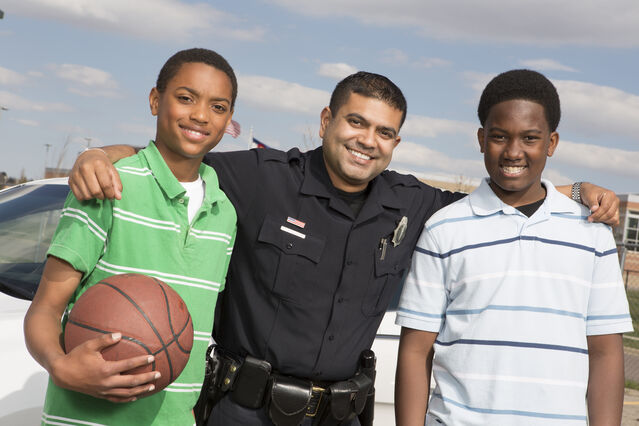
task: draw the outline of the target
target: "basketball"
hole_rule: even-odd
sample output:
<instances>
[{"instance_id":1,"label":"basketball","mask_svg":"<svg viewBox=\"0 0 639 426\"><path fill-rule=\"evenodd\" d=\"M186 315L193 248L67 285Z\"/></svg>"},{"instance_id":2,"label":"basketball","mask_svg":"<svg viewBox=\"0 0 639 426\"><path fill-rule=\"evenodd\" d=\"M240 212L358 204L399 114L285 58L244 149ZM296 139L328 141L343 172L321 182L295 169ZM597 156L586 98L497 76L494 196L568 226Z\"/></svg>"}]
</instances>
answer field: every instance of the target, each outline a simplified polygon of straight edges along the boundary
<instances>
[{"instance_id":1,"label":"basketball","mask_svg":"<svg viewBox=\"0 0 639 426\"><path fill-rule=\"evenodd\" d=\"M170 286L155 278L138 274L123 274L107 277L86 290L76 302L69 315L64 334L65 349L67 353L85 341L109 333L119 332L123 335L119 342L104 349L101 353L106 360L114 361L141 355L154 355L155 359L153 363L129 371L124 374L136 374L158 370L162 376L155 381L155 390L144 395L147 396L162 390L177 378L187 363L193 342L193 326L190 314L184 301Z\"/></svg>"}]
</instances>

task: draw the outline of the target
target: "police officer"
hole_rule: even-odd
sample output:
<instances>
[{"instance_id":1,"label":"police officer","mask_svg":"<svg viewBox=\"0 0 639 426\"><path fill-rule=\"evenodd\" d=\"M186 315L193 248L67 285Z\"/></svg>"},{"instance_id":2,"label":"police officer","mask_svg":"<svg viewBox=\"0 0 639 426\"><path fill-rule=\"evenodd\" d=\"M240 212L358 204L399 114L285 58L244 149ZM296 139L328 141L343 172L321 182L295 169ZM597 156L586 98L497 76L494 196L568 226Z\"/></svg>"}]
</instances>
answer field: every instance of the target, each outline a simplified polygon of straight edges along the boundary
<instances>
[{"instance_id":1,"label":"police officer","mask_svg":"<svg viewBox=\"0 0 639 426\"><path fill-rule=\"evenodd\" d=\"M305 154L296 149L285 152L270 149L208 154L204 161L216 169L221 186L237 210L238 232L225 287L216 317L214 335L223 355L224 377L229 385L211 413L209 425L254 425L284 424L294 417L294 423L313 424L320 416L326 424L360 424L352 411L361 411L361 395L351 394L345 406L339 395L341 383L357 383L360 354L370 348L381 320L410 263L412 253L425 221L438 209L464 196L432 188L411 176L386 170L394 148L400 143L399 131L406 115L406 101L400 89L384 76L360 71L342 80L335 88L328 106L321 113L320 134L323 146ZM99 151L89 151L79 157L69 183L77 198L116 197L120 182L108 161L133 153L130 147L106 147L109 158ZM581 196L593 207L595 219L614 223L618 218L618 199L610 192L584 183ZM364 394L371 389L364 383ZM253 373L241 375L250 368Z\"/></svg>"}]
</instances>

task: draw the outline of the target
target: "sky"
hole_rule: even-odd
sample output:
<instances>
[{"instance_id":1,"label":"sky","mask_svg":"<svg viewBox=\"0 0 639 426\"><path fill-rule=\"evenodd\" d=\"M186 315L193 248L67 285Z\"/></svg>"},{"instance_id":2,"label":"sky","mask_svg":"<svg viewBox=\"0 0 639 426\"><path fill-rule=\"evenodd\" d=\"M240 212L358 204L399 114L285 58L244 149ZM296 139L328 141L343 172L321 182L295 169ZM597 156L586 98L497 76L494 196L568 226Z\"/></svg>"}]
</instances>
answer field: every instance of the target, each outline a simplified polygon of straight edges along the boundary
<instances>
[{"instance_id":1,"label":"sky","mask_svg":"<svg viewBox=\"0 0 639 426\"><path fill-rule=\"evenodd\" d=\"M1 0L4 19L0 20L0 106L9 110L0 110L0 172L35 179L43 177L45 167L70 167L77 153L87 147L121 143L144 147L155 134L155 120L149 112L148 95L164 62L176 51L192 47L210 48L225 56L238 74L239 91L234 117L243 129L237 140L226 134L216 150L247 149L251 134L271 148L308 150L320 145L319 116L338 80L360 69L386 75L400 87L408 100L408 113L390 169L462 182L475 181L486 175L477 140L476 105L484 85L497 74L517 67L541 71L557 86L562 106L559 147L547 164L544 176L556 184L588 180L622 193L639 193L639 3L635 0L455 0L324 0L320 1L258 0L215 2L171 0Z\"/></svg>"}]
</instances>

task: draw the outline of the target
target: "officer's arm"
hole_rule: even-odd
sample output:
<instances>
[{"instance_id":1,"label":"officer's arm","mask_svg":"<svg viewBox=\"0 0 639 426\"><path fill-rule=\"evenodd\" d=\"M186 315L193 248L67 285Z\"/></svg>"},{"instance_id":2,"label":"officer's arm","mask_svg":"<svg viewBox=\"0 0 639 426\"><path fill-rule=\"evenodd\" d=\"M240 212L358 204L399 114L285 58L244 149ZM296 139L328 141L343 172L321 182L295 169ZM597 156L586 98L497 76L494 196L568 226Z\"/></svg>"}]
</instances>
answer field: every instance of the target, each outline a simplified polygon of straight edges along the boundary
<instances>
[{"instance_id":1,"label":"officer's arm","mask_svg":"<svg viewBox=\"0 0 639 426\"><path fill-rule=\"evenodd\" d=\"M617 226L619 223L619 200L614 191L586 182L581 183L581 193L582 204L586 206L591 210L591 215L587 218L591 222L600 222L605 223L611 226ZM571 198L572 189L572 185L556 186L556 189L563 194Z\"/></svg>"},{"instance_id":2,"label":"officer's arm","mask_svg":"<svg viewBox=\"0 0 639 426\"><path fill-rule=\"evenodd\" d=\"M395 407L396 425L401 426L415 425L424 426L430 389L430 381L434 351L433 346L438 333L423 331L402 327L399 348L395 390Z\"/></svg>"},{"instance_id":3,"label":"officer's arm","mask_svg":"<svg viewBox=\"0 0 639 426\"><path fill-rule=\"evenodd\" d=\"M69 178L69 185L75 197L79 200L114 198L121 199L122 185L118 173L113 165L118 160L135 154L138 149L125 145L113 145L101 148L88 150L79 155L71 171Z\"/></svg>"}]
</instances>

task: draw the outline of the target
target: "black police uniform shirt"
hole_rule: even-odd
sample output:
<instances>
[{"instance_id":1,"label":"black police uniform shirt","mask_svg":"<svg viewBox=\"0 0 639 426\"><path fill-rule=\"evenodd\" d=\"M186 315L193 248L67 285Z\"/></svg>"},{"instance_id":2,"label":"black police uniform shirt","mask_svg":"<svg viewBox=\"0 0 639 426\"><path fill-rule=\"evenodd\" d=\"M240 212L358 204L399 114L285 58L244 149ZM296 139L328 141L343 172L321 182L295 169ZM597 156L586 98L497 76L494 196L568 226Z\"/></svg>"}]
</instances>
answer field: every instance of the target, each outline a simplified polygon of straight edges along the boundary
<instances>
[{"instance_id":1,"label":"black police uniform shirt","mask_svg":"<svg viewBox=\"0 0 639 426\"><path fill-rule=\"evenodd\" d=\"M412 176L385 171L371 181L368 196L357 217L332 185L323 160L322 148L306 153L293 149L287 152L271 149L207 154L204 161L217 171L221 187L236 208L238 220L237 234L224 291L216 314L214 338L223 349L240 356L250 355L270 362L274 371L302 378L325 381L343 380L355 374L360 353L371 346L384 313L410 265L411 257L424 223L436 210L464 196L435 189L420 182ZM396 247L391 240L403 216L408 219L405 237ZM386 239L386 249L382 248L382 239Z\"/></svg>"}]
</instances>

